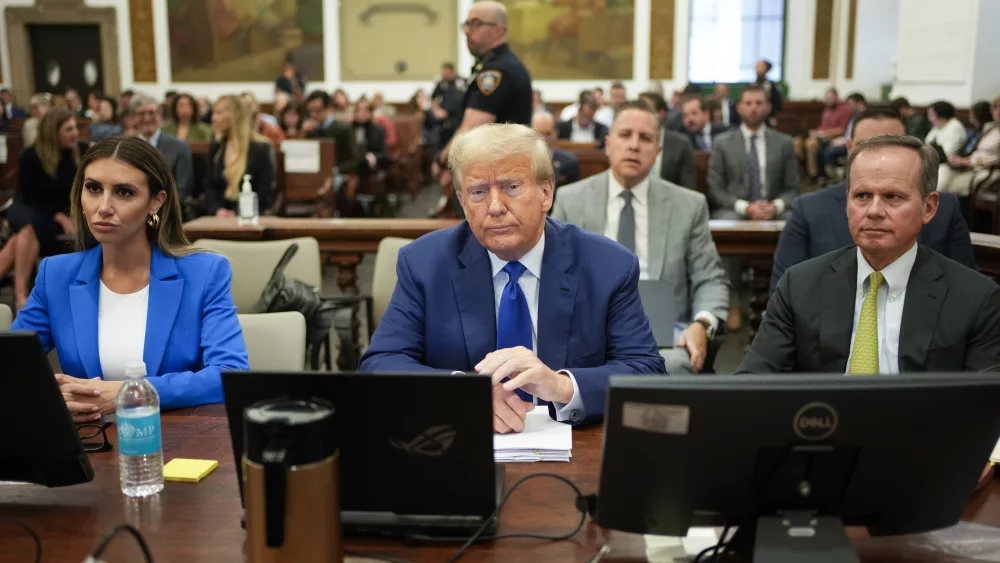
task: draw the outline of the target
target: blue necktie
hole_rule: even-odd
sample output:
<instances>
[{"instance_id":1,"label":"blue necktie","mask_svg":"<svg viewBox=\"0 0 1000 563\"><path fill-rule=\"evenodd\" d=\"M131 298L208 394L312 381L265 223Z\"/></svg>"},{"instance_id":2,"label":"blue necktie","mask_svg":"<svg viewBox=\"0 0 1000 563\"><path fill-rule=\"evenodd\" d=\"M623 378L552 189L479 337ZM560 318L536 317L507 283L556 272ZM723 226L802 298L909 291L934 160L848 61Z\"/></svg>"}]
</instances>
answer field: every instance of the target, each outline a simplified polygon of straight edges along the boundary
<instances>
[{"instance_id":1,"label":"blue necktie","mask_svg":"<svg viewBox=\"0 0 1000 563\"><path fill-rule=\"evenodd\" d=\"M502 270L508 274L508 281L502 293L498 313L496 350L521 346L533 351L532 334L532 325L527 301L518 283L519 278L527 270L520 262L514 261L506 264ZM533 402L532 395L518 388L516 392L521 399L528 402Z\"/></svg>"}]
</instances>

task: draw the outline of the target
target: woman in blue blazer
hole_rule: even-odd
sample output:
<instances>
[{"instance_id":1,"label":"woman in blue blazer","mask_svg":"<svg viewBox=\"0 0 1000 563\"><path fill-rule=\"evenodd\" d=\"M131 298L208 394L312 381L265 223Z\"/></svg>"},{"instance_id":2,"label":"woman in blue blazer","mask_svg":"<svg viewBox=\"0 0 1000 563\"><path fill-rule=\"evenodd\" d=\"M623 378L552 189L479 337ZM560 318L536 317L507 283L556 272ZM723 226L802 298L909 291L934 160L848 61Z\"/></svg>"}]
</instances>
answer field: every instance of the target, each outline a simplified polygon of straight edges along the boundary
<instances>
[{"instance_id":1,"label":"woman in blue blazer","mask_svg":"<svg viewBox=\"0 0 1000 563\"><path fill-rule=\"evenodd\" d=\"M142 361L165 409L222 402L221 370L248 370L247 352L231 295L231 269L225 257L193 249L184 235L176 187L169 167L155 147L138 138L112 137L93 146L80 164L71 192L71 217L81 252L46 258L40 265L34 288L11 328L36 331L45 349L56 348L63 373L56 376L75 422L88 422L114 412L114 402L128 363Z\"/></svg>"}]
</instances>

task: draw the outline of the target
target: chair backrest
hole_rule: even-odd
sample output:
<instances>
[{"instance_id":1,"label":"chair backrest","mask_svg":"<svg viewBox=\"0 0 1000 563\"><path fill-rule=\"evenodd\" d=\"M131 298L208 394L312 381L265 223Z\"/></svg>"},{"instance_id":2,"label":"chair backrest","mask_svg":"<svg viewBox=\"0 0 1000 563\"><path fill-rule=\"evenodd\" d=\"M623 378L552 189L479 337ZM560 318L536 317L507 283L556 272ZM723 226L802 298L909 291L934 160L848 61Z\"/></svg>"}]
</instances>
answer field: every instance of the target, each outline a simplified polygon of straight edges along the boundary
<instances>
[{"instance_id":1,"label":"chair backrest","mask_svg":"<svg viewBox=\"0 0 1000 563\"><path fill-rule=\"evenodd\" d=\"M372 301L374 330L378 325L388 305L396 283L396 266L399 250L413 239L387 237L380 241L376 254L372 282Z\"/></svg>"},{"instance_id":2,"label":"chair backrest","mask_svg":"<svg viewBox=\"0 0 1000 563\"><path fill-rule=\"evenodd\" d=\"M242 327L249 360L250 369L254 371L302 371L305 365L306 341L306 327L304 315L296 311L285 312L237 315Z\"/></svg>"},{"instance_id":3,"label":"chair backrest","mask_svg":"<svg viewBox=\"0 0 1000 563\"><path fill-rule=\"evenodd\" d=\"M0 304L0 330L7 330L12 323L13 318L11 309L6 304Z\"/></svg>"},{"instance_id":4,"label":"chair backrest","mask_svg":"<svg viewBox=\"0 0 1000 563\"><path fill-rule=\"evenodd\" d=\"M285 278L297 280L322 290L322 270L318 241L311 237L298 238L274 241L230 241L214 239L199 239L194 242L194 246L214 251L226 257L229 261L233 270L232 289L233 299L239 313L246 313L259 299L264 288L285 250L293 243L297 243L300 247L284 271Z\"/></svg>"}]
</instances>

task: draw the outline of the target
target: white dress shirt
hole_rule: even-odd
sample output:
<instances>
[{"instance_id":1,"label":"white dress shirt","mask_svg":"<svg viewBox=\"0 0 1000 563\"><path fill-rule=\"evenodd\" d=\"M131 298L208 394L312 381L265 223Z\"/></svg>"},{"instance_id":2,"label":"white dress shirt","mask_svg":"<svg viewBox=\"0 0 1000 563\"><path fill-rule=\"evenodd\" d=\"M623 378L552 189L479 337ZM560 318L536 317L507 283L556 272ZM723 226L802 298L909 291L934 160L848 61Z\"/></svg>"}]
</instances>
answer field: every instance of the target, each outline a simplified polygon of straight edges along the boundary
<instances>
[{"instance_id":1,"label":"white dress shirt","mask_svg":"<svg viewBox=\"0 0 1000 563\"><path fill-rule=\"evenodd\" d=\"M650 176L648 176L631 189L633 195L632 202L635 219L635 252L638 258L640 270L639 280L660 280L660 272L649 272L649 207L648 202L650 186ZM625 204L625 200L621 195L626 189L618 182L613 173L609 173L608 192L604 235L617 242L621 212ZM704 319L717 329L719 320L715 315L707 311L699 311L694 318ZM655 241L656 244L665 244L666 241Z\"/></svg>"},{"instance_id":2,"label":"white dress shirt","mask_svg":"<svg viewBox=\"0 0 1000 563\"><path fill-rule=\"evenodd\" d=\"M606 105L597 110L593 120L604 125L610 129L614 119L615 109L610 106Z\"/></svg>"},{"instance_id":3,"label":"white dress shirt","mask_svg":"<svg viewBox=\"0 0 1000 563\"><path fill-rule=\"evenodd\" d=\"M575 143L591 143L596 141L595 130L595 123L593 120L588 127L581 127L577 119L574 118L571 122L571 135L569 140Z\"/></svg>"},{"instance_id":4,"label":"white dress shirt","mask_svg":"<svg viewBox=\"0 0 1000 563\"><path fill-rule=\"evenodd\" d=\"M146 138L141 136L139 137L146 141L154 147L157 147L158 140L162 130L158 128L149 138Z\"/></svg>"},{"instance_id":5,"label":"white dress shirt","mask_svg":"<svg viewBox=\"0 0 1000 563\"><path fill-rule=\"evenodd\" d=\"M545 235L543 231L541 240L518 261L526 268L518 280L518 284L525 297L528 306L532 327L532 348L537 357L538 311L540 284L540 277L544 252ZM564 373L571 379L573 386L573 396L570 402L565 404L556 402L551 402L555 408L557 421L566 421L571 419L571 413L575 410L581 414L578 418L583 419L584 407L577 382L572 373L562 369L559 373ZM509 275L502 270L507 263L491 252L487 252L491 263L495 301L495 314L498 319L500 303L504 289L509 280ZM559 366L547 366L551 369L559 369Z\"/></svg>"},{"instance_id":6,"label":"white dress shirt","mask_svg":"<svg viewBox=\"0 0 1000 563\"><path fill-rule=\"evenodd\" d=\"M719 99L721 111L721 123L727 126L731 125L730 116L730 103L728 99Z\"/></svg>"},{"instance_id":7,"label":"white dress shirt","mask_svg":"<svg viewBox=\"0 0 1000 563\"><path fill-rule=\"evenodd\" d=\"M130 294L117 294L112 291L101 281L99 298L98 338L100 362L103 380L123 380L125 376L125 368L130 363L143 361L148 308L149 286Z\"/></svg>"},{"instance_id":8,"label":"white dress shirt","mask_svg":"<svg viewBox=\"0 0 1000 563\"><path fill-rule=\"evenodd\" d=\"M563 108L560 113L559 118L560 121L567 121L571 120L576 117L579 109L579 103L574 104L570 105Z\"/></svg>"},{"instance_id":9,"label":"white dress shirt","mask_svg":"<svg viewBox=\"0 0 1000 563\"><path fill-rule=\"evenodd\" d=\"M906 287L917 255L918 245L914 243L913 247L889 265L881 270L885 281L879 288L877 294L877 320L879 363L879 370L882 375L892 375L900 373L898 360L900 331L905 299ZM854 339L857 332L861 309L869 287L868 277L874 270L857 249L858 270L857 279L857 290L851 338L851 354L853 354ZM847 364L849 369L850 355Z\"/></svg>"},{"instance_id":10,"label":"white dress shirt","mask_svg":"<svg viewBox=\"0 0 1000 563\"><path fill-rule=\"evenodd\" d=\"M760 174L761 188L764 195L766 196L767 190L767 168L766 164L767 160L765 136L766 126L762 124L756 132L750 130L745 123L741 123L740 130L743 136L746 153L749 159L751 144L751 136L757 135L756 144ZM746 216L746 210L751 202L741 199L736 201L734 209L737 213ZM780 215L785 210L785 202L781 198L770 201L776 208L776 213Z\"/></svg>"},{"instance_id":11,"label":"white dress shirt","mask_svg":"<svg viewBox=\"0 0 1000 563\"><path fill-rule=\"evenodd\" d=\"M712 146L712 123L708 120L700 133L702 140L705 145L705 150L711 150ZM694 147L699 151L698 147ZM763 174L763 168L762 171Z\"/></svg>"}]
</instances>

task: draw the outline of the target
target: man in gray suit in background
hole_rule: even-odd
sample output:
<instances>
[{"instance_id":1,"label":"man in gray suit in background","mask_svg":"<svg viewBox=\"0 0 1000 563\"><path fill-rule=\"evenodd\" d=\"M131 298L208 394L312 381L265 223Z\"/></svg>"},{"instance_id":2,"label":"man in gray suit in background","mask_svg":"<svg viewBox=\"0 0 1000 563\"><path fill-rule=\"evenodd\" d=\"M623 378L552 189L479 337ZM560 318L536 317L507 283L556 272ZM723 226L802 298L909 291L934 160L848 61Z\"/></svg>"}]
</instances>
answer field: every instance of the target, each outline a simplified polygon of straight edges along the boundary
<instances>
[{"instance_id":1,"label":"man in gray suit in background","mask_svg":"<svg viewBox=\"0 0 1000 563\"><path fill-rule=\"evenodd\" d=\"M708 172L709 198L713 208L712 219L747 220L766 220L783 219L792 201L799 193L797 165L792 138L768 127L764 122L771 110L765 91L758 87L751 86L742 91L737 109L742 121L740 126L717 136L712 143ZM730 257L724 261L733 289L733 301L729 313L729 329L736 330L741 326L739 301L740 275L740 261Z\"/></svg>"},{"instance_id":2,"label":"man in gray suit in background","mask_svg":"<svg viewBox=\"0 0 1000 563\"><path fill-rule=\"evenodd\" d=\"M552 213L553 218L614 239L638 255L640 270L640 284L653 280L649 287L656 292L656 303L677 315L673 320L686 325L676 342L658 342L669 374L698 373L704 368L708 344L726 313L729 302L729 286L709 229L707 201L703 195L662 180L649 172L660 150L658 140L659 123L657 115L644 102L627 102L619 108L605 143L611 170L561 188ZM644 307L650 315L653 304L644 298Z\"/></svg>"},{"instance_id":3,"label":"man in gray suit in background","mask_svg":"<svg viewBox=\"0 0 1000 563\"><path fill-rule=\"evenodd\" d=\"M163 132L160 128L161 121L160 112L160 107L156 100L146 95L136 94L130 102L129 112L135 119L137 135L156 147L163 156L172 172L179 192L179 199L182 203L186 197L192 196L194 187L192 154L189 145L173 136Z\"/></svg>"},{"instance_id":4,"label":"man in gray suit in background","mask_svg":"<svg viewBox=\"0 0 1000 563\"><path fill-rule=\"evenodd\" d=\"M979 371L1000 365L1000 287L988 278L917 243L921 228L935 216L940 201L937 186L938 159L934 150L915 138L901 135L878 135L862 143L851 153L847 166L847 218L854 245L797 264L786 270L768 304L766 316L737 373L764 374L786 372L846 373L853 375L882 375L917 372L954 372Z\"/></svg>"}]
</instances>

